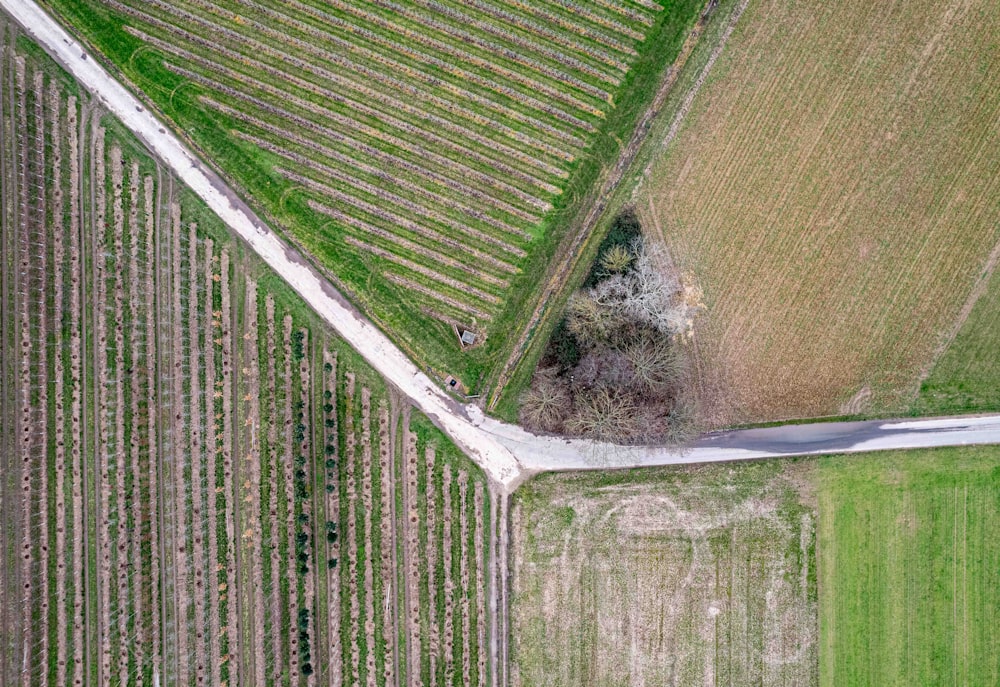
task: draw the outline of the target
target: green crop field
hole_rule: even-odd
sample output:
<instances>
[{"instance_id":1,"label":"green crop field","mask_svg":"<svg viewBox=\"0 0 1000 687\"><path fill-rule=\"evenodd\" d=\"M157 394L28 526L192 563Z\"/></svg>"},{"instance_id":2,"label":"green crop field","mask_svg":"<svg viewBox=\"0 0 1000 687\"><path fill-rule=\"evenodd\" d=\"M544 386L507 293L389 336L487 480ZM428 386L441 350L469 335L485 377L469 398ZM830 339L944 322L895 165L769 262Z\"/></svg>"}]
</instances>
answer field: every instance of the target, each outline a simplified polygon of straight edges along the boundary
<instances>
[{"instance_id":1,"label":"green crop field","mask_svg":"<svg viewBox=\"0 0 1000 687\"><path fill-rule=\"evenodd\" d=\"M922 383L919 396L911 410L912 414L947 414L967 412L990 412L1000 410L1000 357L998 353L1000 338L1000 273L994 272L983 282L983 292L978 297L950 343Z\"/></svg>"},{"instance_id":2,"label":"green crop field","mask_svg":"<svg viewBox=\"0 0 1000 687\"><path fill-rule=\"evenodd\" d=\"M1000 57L996 47L1000 21L992 3L897 2L877 5L856 1L829 3L751 2L672 140L653 163L635 198L644 227L665 239L681 272L703 292L706 311L695 327L699 395L706 422L713 426L823 415L904 412L915 399L921 376L958 320L1000 239Z\"/></svg>"},{"instance_id":3,"label":"green crop field","mask_svg":"<svg viewBox=\"0 0 1000 687\"><path fill-rule=\"evenodd\" d=\"M533 479L514 495L511 594L511 673L513 686L700 684L828 686L995 685L1000 679L1000 541L995 534L1000 521L1000 451L994 446L860 454L693 467L546 475Z\"/></svg>"},{"instance_id":4,"label":"green crop field","mask_svg":"<svg viewBox=\"0 0 1000 687\"><path fill-rule=\"evenodd\" d=\"M219 220L12 24L0 16L0 167L4 216L0 233L0 508L5 524L0 533L0 685L393 685L397 684L486 685L494 667L488 651L492 621L488 564L495 528L494 497L482 472L327 329L290 288L229 234Z\"/></svg>"},{"instance_id":5,"label":"green crop field","mask_svg":"<svg viewBox=\"0 0 1000 687\"><path fill-rule=\"evenodd\" d=\"M815 506L811 502L807 467L777 462L605 473L546 475L529 482L514 495L512 539L511 671L513 687L572 685L807 685L816 683L816 557L814 549Z\"/></svg>"},{"instance_id":6,"label":"green crop field","mask_svg":"<svg viewBox=\"0 0 1000 687\"><path fill-rule=\"evenodd\" d=\"M590 187L602 169L614 162L660 76L676 55L702 4L691 0L609 2L605 0L378 0L369 4L350 0L152 0L140 4L107 0L48 0L50 6L119 70L266 216L317 260L333 280L421 364L458 377L472 390L486 384L515 342L510 335L530 314L542 274L577 213L591 201ZM463 352L455 328L475 331L479 344Z\"/></svg>"},{"instance_id":7,"label":"green crop field","mask_svg":"<svg viewBox=\"0 0 1000 687\"><path fill-rule=\"evenodd\" d=\"M820 460L818 541L820 604L820 672L822 685L995 685L1000 683L1000 539L996 534L1000 518L1000 452L993 447L944 449L826 458Z\"/></svg>"}]
</instances>

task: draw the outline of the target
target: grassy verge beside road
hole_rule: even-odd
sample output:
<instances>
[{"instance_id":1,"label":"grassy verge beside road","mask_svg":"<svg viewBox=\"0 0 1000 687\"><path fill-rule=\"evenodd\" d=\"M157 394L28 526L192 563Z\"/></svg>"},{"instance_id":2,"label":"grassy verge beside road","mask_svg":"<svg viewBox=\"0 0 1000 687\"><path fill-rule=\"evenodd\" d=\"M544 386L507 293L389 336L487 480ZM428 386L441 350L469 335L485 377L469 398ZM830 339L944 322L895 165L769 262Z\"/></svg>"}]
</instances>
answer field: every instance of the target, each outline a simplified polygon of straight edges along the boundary
<instances>
[{"instance_id":1,"label":"grassy verge beside road","mask_svg":"<svg viewBox=\"0 0 1000 687\"><path fill-rule=\"evenodd\" d=\"M1000 274L994 272L989 279L985 290L975 303L953 340L922 383L918 397L911 411L914 415L949 414L972 412L991 412L1000 409L1000 358L997 354L1000 337Z\"/></svg>"}]
</instances>

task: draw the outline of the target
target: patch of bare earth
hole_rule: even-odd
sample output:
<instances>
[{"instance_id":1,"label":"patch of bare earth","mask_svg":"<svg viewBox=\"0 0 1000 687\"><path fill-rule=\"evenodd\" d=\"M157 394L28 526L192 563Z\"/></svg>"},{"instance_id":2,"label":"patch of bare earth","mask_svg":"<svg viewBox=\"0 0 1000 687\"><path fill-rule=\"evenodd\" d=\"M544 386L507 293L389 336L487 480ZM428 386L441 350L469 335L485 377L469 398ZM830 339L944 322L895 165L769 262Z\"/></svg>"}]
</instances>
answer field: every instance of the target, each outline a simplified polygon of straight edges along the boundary
<instances>
[{"instance_id":1,"label":"patch of bare earth","mask_svg":"<svg viewBox=\"0 0 1000 687\"><path fill-rule=\"evenodd\" d=\"M528 493L517 496L513 520L512 685L713 685L717 684L814 685L818 679L816 592L812 579L815 507L802 503L799 483L770 468L753 467L751 476L726 465L670 471L639 482L605 486L600 475L548 479L524 486Z\"/></svg>"}]
</instances>

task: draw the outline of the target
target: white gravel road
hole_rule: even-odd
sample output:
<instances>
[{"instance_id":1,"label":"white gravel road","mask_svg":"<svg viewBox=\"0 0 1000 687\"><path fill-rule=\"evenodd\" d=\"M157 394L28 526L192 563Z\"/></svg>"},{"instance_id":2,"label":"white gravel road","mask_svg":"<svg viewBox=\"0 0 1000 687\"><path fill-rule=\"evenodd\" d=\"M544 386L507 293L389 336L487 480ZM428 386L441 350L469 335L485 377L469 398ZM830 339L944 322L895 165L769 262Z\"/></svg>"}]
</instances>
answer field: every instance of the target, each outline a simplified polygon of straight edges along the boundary
<instances>
[{"instance_id":1,"label":"white gravel road","mask_svg":"<svg viewBox=\"0 0 1000 687\"><path fill-rule=\"evenodd\" d=\"M388 338L345 300L322 275L250 211L215 173L200 162L194 154L133 95L113 78L33 0L0 0L1 4L35 40L134 133L189 186L346 341L441 428L505 490L511 490L530 474L551 470L598 469L770 458L786 456L959 445L1000 443L1000 416L796 425L712 434L683 451L660 447L618 447L590 441L537 436L484 416L477 406L461 406L417 368Z\"/></svg>"}]
</instances>

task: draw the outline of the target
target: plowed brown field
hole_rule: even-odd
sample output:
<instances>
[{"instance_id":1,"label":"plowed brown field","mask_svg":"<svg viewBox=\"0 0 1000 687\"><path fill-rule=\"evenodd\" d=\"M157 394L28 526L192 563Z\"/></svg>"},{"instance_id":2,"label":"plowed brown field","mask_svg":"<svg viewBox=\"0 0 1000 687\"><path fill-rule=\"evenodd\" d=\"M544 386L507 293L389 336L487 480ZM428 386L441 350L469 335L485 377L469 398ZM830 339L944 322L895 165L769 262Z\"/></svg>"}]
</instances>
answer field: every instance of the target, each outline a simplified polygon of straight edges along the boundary
<instances>
[{"instance_id":1,"label":"plowed brown field","mask_svg":"<svg viewBox=\"0 0 1000 687\"><path fill-rule=\"evenodd\" d=\"M653 165L636 201L646 225L664 234L679 264L704 289L707 311L696 334L703 408L710 424L726 423L897 408L915 393L920 371L933 360L973 289L1000 234L1000 55L995 46L1000 20L988 2L798 3L767 0L749 7L676 138Z\"/></svg>"}]
</instances>

